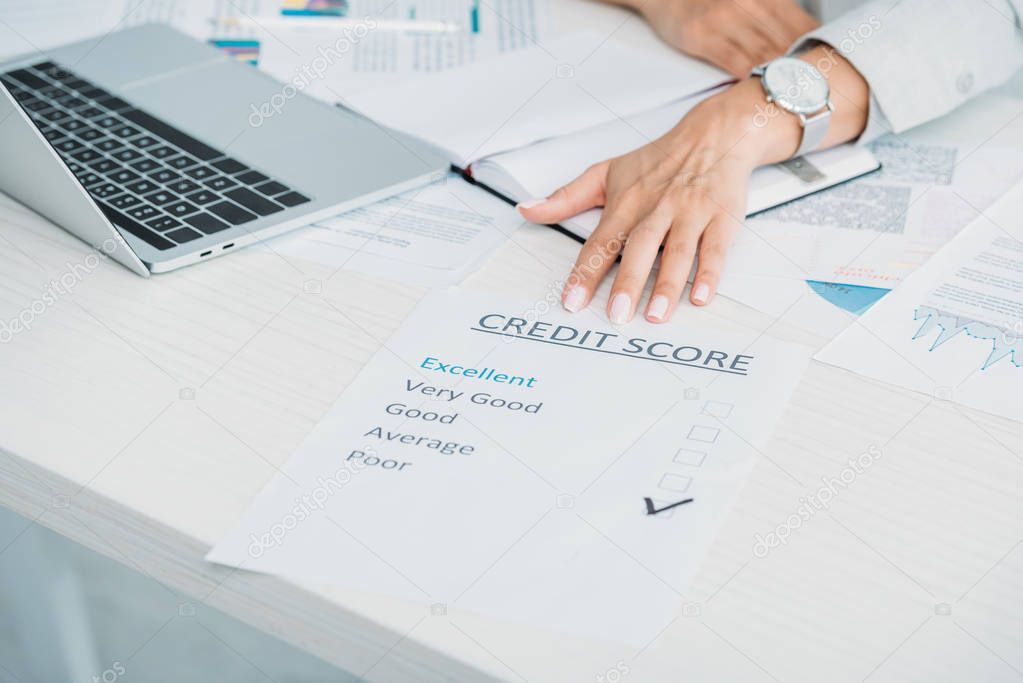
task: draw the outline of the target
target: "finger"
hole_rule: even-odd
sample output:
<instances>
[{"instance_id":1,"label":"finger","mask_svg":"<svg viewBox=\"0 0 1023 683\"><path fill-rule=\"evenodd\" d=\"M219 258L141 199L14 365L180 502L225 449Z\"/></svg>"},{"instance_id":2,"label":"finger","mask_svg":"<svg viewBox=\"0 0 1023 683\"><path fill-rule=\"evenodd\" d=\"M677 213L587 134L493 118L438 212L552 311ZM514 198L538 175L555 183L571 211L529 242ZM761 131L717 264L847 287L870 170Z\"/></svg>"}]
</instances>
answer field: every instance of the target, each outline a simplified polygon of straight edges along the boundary
<instances>
[{"instance_id":1,"label":"finger","mask_svg":"<svg viewBox=\"0 0 1023 683\"><path fill-rule=\"evenodd\" d=\"M546 198L530 200L520 203L517 207L523 216L534 223L545 224L556 223L589 209L604 204L606 183L609 161L604 161L588 168L584 173Z\"/></svg>"},{"instance_id":2,"label":"finger","mask_svg":"<svg viewBox=\"0 0 1023 683\"><path fill-rule=\"evenodd\" d=\"M710 302L716 293L725 264L727 254L736 230L733 226L734 220L725 214L718 214L709 224L700 239L698 265L689 299L693 304L701 306Z\"/></svg>"},{"instance_id":3,"label":"finger","mask_svg":"<svg viewBox=\"0 0 1023 683\"><path fill-rule=\"evenodd\" d=\"M738 78L744 78L748 76L753 67L758 63L755 56L736 38L732 36L726 36L722 46L718 48L724 52L721 58L724 63L727 71Z\"/></svg>"},{"instance_id":4,"label":"finger","mask_svg":"<svg viewBox=\"0 0 1023 683\"><path fill-rule=\"evenodd\" d=\"M677 306L691 271L700 235L706 225L699 222L692 222L687 225L680 223L673 224L665 240L658 275L646 311L645 317L649 322L659 323L668 321Z\"/></svg>"},{"instance_id":5,"label":"finger","mask_svg":"<svg viewBox=\"0 0 1023 683\"><path fill-rule=\"evenodd\" d=\"M607 309L609 320L614 324L625 324L632 319L644 287L657 256L659 248L672 222L673 208L666 202L660 204L631 230L622 253L622 258L612 287Z\"/></svg>"},{"instance_id":6,"label":"finger","mask_svg":"<svg viewBox=\"0 0 1023 683\"><path fill-rule=\"evenodd\" d=\"M738 78L743 78L749 75L753 58L744 55L742 49L727 39L719 39L702 49L701 53L692 53L697 57L717 67Z\"/></svg>"},{"instance_id":7,"label":"finger","mask_svg":"<svg viewBox=\"0 0 1023 683\"><path fill-rule=\"evenodd\" d=\"M624 247L629 229L635 224L639 216L638 205L630 200L605 209L597 228L583 246L563 289L562 302L565 309L571 312L577 312L587 305L597 287L611 268Z\"/></svg>"},{"instance_id":8,"label":"finger","mask_svg":"<svg viewBox=\"0 0 1023 683\"><path fill-rule=\"evenodd\" d=\"M783 21L781 17L787 11L791 10L791 0L783 0L783 6L774 6L760 1L754 2L742 2L739 6L740 10L747 14L756 30L762 34L772 47L772 53L768 59L784 54L799 34ZM797 7L798 11L803 11Z\"/></svg>"},{"instance_id":9,"label":"finger","mask_svg":"<svg viewBox=\"0 0 1023 683\"><path fill-rule=\"evenodd\" d=\"M790 42L802 35L814 29L820 25L819 21L807 12L798 4L792 0L770 0L768 8L770 12L783 27L787 35L791 37Z\"/></svg>"},{"instance_id":10,"label":"finger","mask_svg":"<svg viewBox=\"0 0 1023 683\"><path fill-rule=\"evenodd\" d=\"M758 29L754 20L747 16L748 21L736 26L734 31L730 36L737 44L741 45L750 62L750 69L757 64L762 63L782 53L762 31ZM748 75L748 71L743 75Z\"/></svg>"}]
</instances>

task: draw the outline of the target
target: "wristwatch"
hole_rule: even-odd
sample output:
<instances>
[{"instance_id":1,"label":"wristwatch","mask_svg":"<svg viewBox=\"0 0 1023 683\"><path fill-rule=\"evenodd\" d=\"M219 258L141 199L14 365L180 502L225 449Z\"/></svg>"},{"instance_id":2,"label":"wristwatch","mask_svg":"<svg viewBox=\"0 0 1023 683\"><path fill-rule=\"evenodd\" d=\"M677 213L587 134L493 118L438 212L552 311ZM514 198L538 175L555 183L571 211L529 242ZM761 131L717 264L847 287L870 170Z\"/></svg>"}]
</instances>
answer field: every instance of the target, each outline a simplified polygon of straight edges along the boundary
<instances>
[{"instance_id":1,"label":"wristwatch","mask_svg":"<svg viewBox=\"0 0 1023 683\"><path fill-rule=\"evenodd\" d=\"M798 116L803 132L802 139L794 158L813 150L821 144L827 131L833 107L830 97L829 85L825 76L810 63L794 57L781 57L755 67L750 75L759 77L768 102Z\"/></svg>"}]
</instances>

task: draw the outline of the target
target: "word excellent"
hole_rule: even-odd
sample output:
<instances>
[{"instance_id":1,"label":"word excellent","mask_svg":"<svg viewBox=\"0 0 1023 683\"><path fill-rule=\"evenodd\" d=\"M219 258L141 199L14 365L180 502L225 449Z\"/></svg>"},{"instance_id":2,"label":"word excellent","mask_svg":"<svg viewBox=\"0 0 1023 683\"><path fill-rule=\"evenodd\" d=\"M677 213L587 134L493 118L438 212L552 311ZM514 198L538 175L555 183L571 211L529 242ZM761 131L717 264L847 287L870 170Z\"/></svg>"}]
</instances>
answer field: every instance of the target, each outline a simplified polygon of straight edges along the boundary
<instances>
[{"instance_id":1,"label":"word excellent","mask_svg":"<svg viewBox=\"0 0 1023 683\"><path fill-rule=\"evenodd\" d=\"M470 330L505 337L580 349L590 351L700 368L731 374L747 375L754 359L751 355L676 343L669 341L650 340L640 337L625 338L614 332L584 329L540 321L530 322L523 318L494 313L489 313L482 316Z\"/></svg>"}]
</instances>

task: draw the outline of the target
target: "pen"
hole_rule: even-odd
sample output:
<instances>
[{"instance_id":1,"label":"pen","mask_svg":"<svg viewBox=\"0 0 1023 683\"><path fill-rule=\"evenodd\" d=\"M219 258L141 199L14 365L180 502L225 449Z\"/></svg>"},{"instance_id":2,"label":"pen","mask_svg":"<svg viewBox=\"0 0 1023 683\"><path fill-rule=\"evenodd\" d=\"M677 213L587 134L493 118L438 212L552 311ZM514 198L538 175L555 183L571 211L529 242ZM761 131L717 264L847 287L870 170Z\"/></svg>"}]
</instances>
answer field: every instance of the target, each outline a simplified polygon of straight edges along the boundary
<instances>
[{"instance_id":1,"label":"pen","mask_svg":"<svg viewBox=\"0 0 1023 683\"><path fill-rule=\"evenodd\" d=\"M366 26L368 22L364 19L324 17L320 18L294 18L273 17L259 18L235 16L211 17L211 23L222 28L235 28L244 27L248 28L271 27L315 28L336 29L347 27ZM461 26L449 22L425 20L396 20L380 19L375 21L373 30L446 33L461 31Z\"/></svg>"}]
</instances>

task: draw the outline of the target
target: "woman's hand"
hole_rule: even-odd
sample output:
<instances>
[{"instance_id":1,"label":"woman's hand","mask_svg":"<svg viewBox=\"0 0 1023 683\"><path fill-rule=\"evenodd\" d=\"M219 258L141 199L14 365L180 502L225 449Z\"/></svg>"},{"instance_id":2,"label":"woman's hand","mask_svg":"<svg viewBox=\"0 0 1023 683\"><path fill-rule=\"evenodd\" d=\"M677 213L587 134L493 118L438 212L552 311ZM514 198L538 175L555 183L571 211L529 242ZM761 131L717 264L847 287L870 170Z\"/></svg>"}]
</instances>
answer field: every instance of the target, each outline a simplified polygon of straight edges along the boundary
<instances>
[{"instance_id":1,"label":"woman's hand","mask_svg":"<svg viewBox=\"0 0 1023 683\"><path fill-rule=\"evenodd\" d=\"M753 125L756 103L765 101L759 82L749 80L697 105L666 135L628 154L597 164L545 200L520 205L522 216L536 223L555 223L595 206L605 206L600 224L581 250L563 293L563 306L573 312L584 308L620 253L622 262L613 284L607 310L611 322L622 325L634 316L645 284L663 243L664 248L657 279L644 316L652 322L668 321L680 297L698 253L698 268L689 300L700 306L712 299L724 266L727 249L743 225L748 178L753 169L767 159L773 149L782 159L798 147L799 131L796 119L787 113L789 133L773 143L765 128Z\"/></svg>"},{"instance_id":2,"label":"woman's hand","mask_svg":"<svg viewBox=\"0 0 1023 683\"><path fill-rule=\"evenodd\" d=\"M587 306L599 284L621 254L621 261L606 308L611 321L619 325L628 322L636 312L644 286L662 245L661 266L644 316L651 322L667 322L678 303L696 258L698 265L689 300L695 305L706 305L715 294L730 245L744 222L748 178L755 167L789 158L798 148L803 134L796 116L767 103L759 79L747 79L697 105L666 135L634 151L591 167L576 179L547 198L523 202L518 208L525 218L538 224L555 224L592 207L605 207L599 225L583 247L562 292L564 308L574 313ZM819 46L800 56L828 76L834 109L822 146L827 147L859 137L866 124L870 90L865 80L848 61L828 46Z\"/></svg>"},{"instance_id":3,"label":"woman's hand","mask_svg":"<svg viewBox=\"0 0 1023 683\"><path fill-rule=\"evenodd\" d=\"M706 61L740 78L746 77L753 67L784 54L797 39L820 24L794 0L614 0L640 12L664 41L686 53Z\"/></svg>"}]
</instances>

